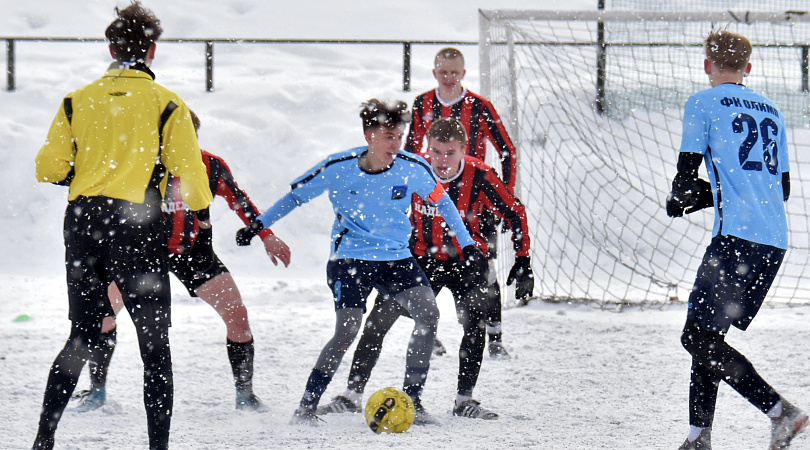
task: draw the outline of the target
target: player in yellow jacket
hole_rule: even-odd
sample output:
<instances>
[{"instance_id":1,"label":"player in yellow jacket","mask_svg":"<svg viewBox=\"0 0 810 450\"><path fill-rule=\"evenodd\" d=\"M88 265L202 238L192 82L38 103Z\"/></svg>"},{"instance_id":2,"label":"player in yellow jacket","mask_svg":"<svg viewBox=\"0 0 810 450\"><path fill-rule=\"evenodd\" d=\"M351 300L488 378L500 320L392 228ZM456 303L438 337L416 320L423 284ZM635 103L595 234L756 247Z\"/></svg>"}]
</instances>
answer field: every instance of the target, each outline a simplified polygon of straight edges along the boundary
<instances>
[{"instance_id":1,"label":"player in yellow jacket","mask_svg":"<svg viewBox=\"0 0 810 450\"><path fill-rule=\"evenodd\" d=\"M46 142L36 157L36 172L38 181L70 185L64 224L69 311L72 327L68 340L50 368L34 449L52 449L58 422L75 388L81 369L100 339L103 317L113 315L106 289L114 281L123 294L123 300L137 331L144 368L144 394L150 449L167 449L173 402L173 383L168 331L170 324L170 297L166 240L161 209L161 189L165 189L167 172L183 179L183 199L194 211L205 211L212 199L207 177L188 108L179 96L156 83L149 66L155 54L155 42L162 32L159 19L136 1L123 10L115 9L118 16L105 32L114 61L104 77L66 96L52 124ZM203 213L203 226L211 226Z\"/></svg>"}]
</instances>

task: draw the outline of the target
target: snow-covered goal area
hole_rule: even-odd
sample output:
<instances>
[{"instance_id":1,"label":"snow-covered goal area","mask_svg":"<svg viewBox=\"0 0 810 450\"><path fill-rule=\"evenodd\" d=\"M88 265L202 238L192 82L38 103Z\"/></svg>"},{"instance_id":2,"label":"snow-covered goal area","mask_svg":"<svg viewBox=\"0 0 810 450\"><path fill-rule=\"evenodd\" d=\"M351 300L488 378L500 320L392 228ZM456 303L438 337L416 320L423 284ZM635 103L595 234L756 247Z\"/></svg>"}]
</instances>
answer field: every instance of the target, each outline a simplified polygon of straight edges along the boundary
<instances>
[{"instance_id":1,"label":"snow-covered goal area","mask_svg":"<svg viewBox=\"0 0 810 450\"><path fill-rule=\"evenodd\" d=\"M533 265L536 280L535 295L548 300L591 300L602 306L627 304L662 304L675 299L686 300L710 234L714 216L711 209L676 219L667 218L664 204L675 169L680 141L683 107L689 95L710 86L703 70L703 42L711 29L724 28L746 35L754 46L751 75L746 79L747 85L771 98L785 114L790 146L791 197L787 204L791 246L767 301L771 305L810 304L808 197L810 193L810 155L808 50L810 46L810 16L800 12L525 11L480 10L480 57L481 91L494 104L519 148L518 192L530 217ZM504 279L509 267L508 257L503 257L500 270ZM500 247L509 253L508 240Z\"/></svg>"}]
</instances>

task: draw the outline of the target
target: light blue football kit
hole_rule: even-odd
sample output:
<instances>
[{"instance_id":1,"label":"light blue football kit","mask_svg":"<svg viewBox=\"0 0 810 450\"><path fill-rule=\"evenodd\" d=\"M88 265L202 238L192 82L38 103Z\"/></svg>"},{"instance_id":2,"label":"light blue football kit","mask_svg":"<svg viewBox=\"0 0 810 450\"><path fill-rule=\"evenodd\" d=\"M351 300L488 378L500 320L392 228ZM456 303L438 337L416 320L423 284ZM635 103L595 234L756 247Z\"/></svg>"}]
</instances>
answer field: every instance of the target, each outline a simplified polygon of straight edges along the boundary
<instances>
[{"instance_id":1,"label":"light blue football kit","mask_svg":"<svg viewBox=\"0 0 810 450\"><path fill-rule=\"evenodd\" d=\"M784 204L783 173L789 172L786 135L783 115L770 99L744 86L735 84L723 84L691 95L685 107L681 152L702 153L714 196L715 217L712 241L706 251L690 296L688 318L709 330L724 332L732 325L744 330L755 317L780 266L788 243L788 230ZM735 268L745 266L748 270L741 272Z\"/></svg>"},{"instance_id":2,"label":"light blue football kit","mask_svg":"<svg viewBox=\"0 0 810 450\"><path fill-rule=\"evenodd\" d=\"M681 343L691 357L689 393L689 417L690 433L681 448L709 448L720 383L724 382L771 419L771 448L787 448L792 438L808 424L808 416L785 400L758 372L746 357L725 340L731 325L744 331L754 319L778 273L788 247L788 229L784 204L790 193L789 160L784 116L771 100L742 85L729 83L719 85L692 95L685 106L682 139L674 191L679 177L690 182L686 189L698 196L697 206L709 205L702 197L700 182L695 182L701 154L706 165L715 211L713 236L700 264L689 299L686 322L681 333ZM706 48L737 57L743 56L746 39L721 31L707 38ZM716 62L707 59L706 72L711 77L721 73ZM750 66L729 72L729 78L743 79Z\"/></svg>"},{"instance_id":3,"label":"light blue football kit","mask_svg":"<svg viewBox=\"0 0 810 450\"><path fill-rule=\"evenodd\" d=\"M782 173L789 172L788 149L783 115L770 99L744 86L735 84L722 84L692 95L687 102L684 113L683 133L680 151L703 154L714 197L715 215L713 234L735 236L752 242L787 249L788 233L782 186Z\"/></svg>"},{"instance_id":4,"label":"light blue football kit","mask_svg":"<svg viewBox=\"0 0 810 450\"><path fill-rule=\"evenodd\" d=\"M322 396L333 377L344 355L359 331L367 297L373 289L392 298L409 312L414 320L414 328L408 343L403 390L418 404L428 373L431 353L438 323L439 311L427 277L412 255L409 246L412 227L408 214L414 194L436 205L462 246L475 245L453 202L435 178L429 165L420 157L400 150L391 166L379 173L369 173L360 168L360 160L369 147L359 147L330 156L294 181L289 192L258 218L266 229L297 207L327 191L335 217L332 229L332 253L327 266L327 281L335 299L336 321L334 335L324 347L307 381L305 392L293 417L312 417Z\"/></svg>"},{"instance_id":5,"label":"light blue football kit","mask_svg":"<svg viewBox=\"0 0 810 450\"><path fill-rule=\"evenodd\" d=\"M412 228L408 214L413 193L429 201L435 202L462 246L474 244L454 205L433 175L430 167L425 160L416 155L400 151L393 165L383 172L372 174L363 171L359 165L359 159L368 147L359 147L332 155L295 180L291 185L292 190L258 218L266 229L294 209L327 191L335 214L335 220L332 227L333 257L341 259L382 260L397 260L410 257L409 240Z\"/></svg>"}]
</instances>

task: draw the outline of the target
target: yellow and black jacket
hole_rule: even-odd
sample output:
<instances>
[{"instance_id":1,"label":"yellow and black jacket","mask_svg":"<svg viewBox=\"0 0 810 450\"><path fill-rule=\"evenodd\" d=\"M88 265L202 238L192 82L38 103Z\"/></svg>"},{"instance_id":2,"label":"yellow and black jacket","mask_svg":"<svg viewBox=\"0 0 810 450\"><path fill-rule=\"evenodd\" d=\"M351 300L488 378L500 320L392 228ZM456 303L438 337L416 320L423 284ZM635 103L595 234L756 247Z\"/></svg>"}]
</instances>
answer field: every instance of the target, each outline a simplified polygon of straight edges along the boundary
<instances>
[{"instance_id":1,"label":"yellow and black jacket","mask_svg":"<svg viewBox=\"0 0 810 450\"><path fill-rule=\"evenodd\" d=\"M212 200L206 169L202 161L194 127L187 106L178 95L154 82L154 77L145 65L135 69L120 69L114 64L102 78L68 95L61 106L49 130L46 142L36 157L36 173L38 181L58 183L70 181L69 201L83 197L103 196L138 203L144 203L146 189L149 185L158 162L170 173L183 179L183 199L194 211L205 209ZM161 194L165 193L166 177L158 178Z\"/></svg>"}]
</instances>

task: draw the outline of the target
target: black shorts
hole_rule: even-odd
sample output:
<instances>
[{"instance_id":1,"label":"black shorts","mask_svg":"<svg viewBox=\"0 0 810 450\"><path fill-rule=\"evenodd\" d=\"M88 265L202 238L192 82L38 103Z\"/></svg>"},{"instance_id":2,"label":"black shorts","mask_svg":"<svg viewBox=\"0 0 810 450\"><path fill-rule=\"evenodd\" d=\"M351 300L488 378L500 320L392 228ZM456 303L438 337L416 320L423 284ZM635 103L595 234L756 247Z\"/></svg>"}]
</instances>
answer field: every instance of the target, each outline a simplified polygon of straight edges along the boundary
<instances>
[{"instance_id":1,"label":"black shorts","mask_svg":"<svg viewBox=\"0 0 810 450\"><path fill-rule=\"evenodd\" d=\"M188 254L169 254L169 262L170 270L186 288L192 297L197 297L195 291L201 286L218 275L230 272L227 268L221 261L215 253L211 260L201 263L198 255L194 253L194 248L193 246Z\"/></svg>"},{"instance_id":2,"label":"black shorts","mask_svg":"<svg viewBox=\"0 0 810 450\"><path fill-rule=\"evenodd\" d=\"M384 296L394 297L399 293L417 286L430 286L428 279L420 266L412 256L406 259L391 261L373 261L353 259L344 259L330 260L327 266L327 282L332 291L335 302L335 309L348 308L362 308L366 311L366 299L374 288Z\"/></svg>"},{"instance_id":3,"label":"black shorts","mask_svg":"<svg viewBox=\"0 0 810 450\"><path fill-rule=\"evenodd\" d=\"M116 283L122 294L124 303L136 324L140 322L144 326L167 324L170 319L170 301L168 252L159 197L149 196L144 204L98 196L94 197L81 197L68 203L64 222L65 258L69 304L69 318L73 321L99 321L106 316L113 316L107 289L112 282Z\"/></svg>"},{"instance_id":4,"label":"black shorts","mask_svg":"<svg viewBox=\"0 0 810 450\"><path fill-rule=\"evenodd\" d=\"M454 292L459 291L465 291L473 288L482 289L486 288L485 280L475 274L461 261L444 261L429 257L423 256L416 256L415 258L428 277L435 293L446 287Z\"/></svg>"},{"instance_id":5,"label":"black shorts","mask_svg":"<svg viewBox=\"0 0 810 450\"><path fill-rule=\"evenodd\" d=\"M433 258L416 256L416 259L427 275L436 296L444 288L450 290L453 296L457 314L460 322L466 317L479 317L485 313L489 303L487 294L489 286L460 261L441 261Z\"/></svg>"},{"instance_id":6,"label":"black shorts","mask_svg":"<svg viewBox=\"0 0 810 450\"><path fill-rule=\"evenodd\" d=\"M771 246L751 242L737 237L718 235L713 238L707 249L697 274L695 283L689 298L688 313L687 318L707 330L725 334L732 325L744 331L756 315L762 304L784 258L785 250Z\"/></svg>"}]
</instances>

